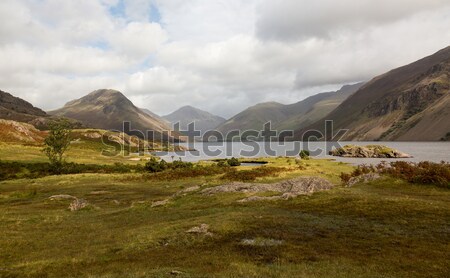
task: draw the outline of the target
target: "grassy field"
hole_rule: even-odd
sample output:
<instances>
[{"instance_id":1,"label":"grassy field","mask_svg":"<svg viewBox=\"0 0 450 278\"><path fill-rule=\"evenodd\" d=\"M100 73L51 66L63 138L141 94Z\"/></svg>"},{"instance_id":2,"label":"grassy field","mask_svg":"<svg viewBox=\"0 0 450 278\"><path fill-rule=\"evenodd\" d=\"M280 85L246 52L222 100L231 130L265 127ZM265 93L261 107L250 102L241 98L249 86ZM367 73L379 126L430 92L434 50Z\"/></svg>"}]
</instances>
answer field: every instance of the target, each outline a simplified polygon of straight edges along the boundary
<instances>
[{"instance_id":1,"label":"grassy field","mask_svg":"<svg viewBox=\"0 0 450 278\"><path fill-rule=\"evenodd\" d=\"M339 185L332 190L285 200L242 203L235 202L244 197L245 193L226 193L210 196L203 195L196 191L184 194L175 194L181 190L194 186L204 188L225 183L220 176L200 177L166 181L146 178L139 174L81 174L6 181L0 183L0 277L287 277L449 277L450 270L450 190L432 186L415 185L389 178L348 188ZM278 175L260 178L256 182L271 182L299 176L323 176L338 185L340 172L351 172L352 166L325 160L309 160L301 162L301 167L291 158L270 158L268 166L281 167L286 170ZM72 213L68 208L70 200L53 201L48 198L57 194L67 194L86 199L91 206ZM186 231L201 224L208 224L211 235L186 233ZM151 203L168 199L169 203L154 208ZM39 159L30 152L26 159Z\"/></svg>"}]
</instances>

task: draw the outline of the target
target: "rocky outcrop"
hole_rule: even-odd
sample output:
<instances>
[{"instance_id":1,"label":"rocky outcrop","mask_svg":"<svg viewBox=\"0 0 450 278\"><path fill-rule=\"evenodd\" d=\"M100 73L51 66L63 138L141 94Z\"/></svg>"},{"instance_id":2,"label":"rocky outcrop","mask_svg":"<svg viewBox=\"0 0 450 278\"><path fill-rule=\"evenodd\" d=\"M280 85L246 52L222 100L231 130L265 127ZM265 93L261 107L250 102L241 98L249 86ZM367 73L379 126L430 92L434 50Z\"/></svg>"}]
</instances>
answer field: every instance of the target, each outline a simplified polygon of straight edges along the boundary
<instances>
[{"instance_id":1,"label":"rocky outcrop","mask_svg":"<svg viewBox=\"0 0 450 278\"><path fill-rule=\"evenodd\" d=\"M367 183L372 181L377 180L381 178L380 174L376 173L368 173L360 176L353 177L348 180L345 185L348 187L351 187L359 183Z\"/></svg>"},{"instance_id":2,"label":"rocky outcrop","mask_svg":"<svg viewBox=\"0 0 450 278\"><path fill-rule=\"evenodd\" d=\"M4 142L25 143L31 144L38 143L42 143L46 134L43 132L38 130L33 126L29 124L10 120L6 120L0 119L0 141Z\"/></svg>"},{"instance_id":3,"label":"rocky outcrop","mask_svg":"<svg viewBox=\"0 0 450 278\"><path fill-rule=\"evenodd\" d=\"M330 155L335 156L345 157L362 158L408 158L412 157L411 155L404 153L386 146L378 145L356 146L358 145L345 145L344 147L338 148L333 150L329 152Z\"/></svg>"},{"instance_id":4,"label":"rocky outcrop","mask_svg":"<svg viewBox=\"0 0 450 278\"><path fill-rule=\"evenodd\" d=\"M245 202L265 200L285 200L296 197L300 195L311 194L315 192L332 189L334 185L327 180L319 177L300 177L293 179L271 184L247 183L240 183L236 182L232 183L205 189L200 192L205 195L211 195L219 193L235 192L248 193L252 194L268 192L277 192L282 194L268 197L262 196L250 196L237 202Z\"/></svg>"}]
</instances>

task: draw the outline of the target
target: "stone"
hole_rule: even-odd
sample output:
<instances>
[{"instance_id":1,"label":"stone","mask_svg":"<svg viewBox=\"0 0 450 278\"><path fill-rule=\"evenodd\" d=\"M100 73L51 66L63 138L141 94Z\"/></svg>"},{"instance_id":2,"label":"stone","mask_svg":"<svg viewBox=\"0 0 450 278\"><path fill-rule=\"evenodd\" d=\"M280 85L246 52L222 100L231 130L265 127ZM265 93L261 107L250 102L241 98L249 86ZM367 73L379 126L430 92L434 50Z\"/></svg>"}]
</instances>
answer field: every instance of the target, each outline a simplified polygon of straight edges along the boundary
<instances>
[{"instance_id":1,"label":"stone","mask_svg":"<svg viewBox=\"0 0 450 278\"><path fill-rule=\"evenodd\" d=\"M255 239L244 239L240 241L240 244L246 246L256 246L263 247L278 246L283 244L283 241L281 240L271 239L261 238L257 238Z\"/></svg>"},{"instance_id":2,"label":"stone","mask_svg":"<svg viewBox=\"0 0 450 278\"><path fill-rule=\"evenodd\" d=\"M211 236L214 235L210 232L209 231L209 225L204 223L198 226L193 227L186 231L186 233L198 234L202 234L207 236Z\"/></svg>"},{"instance_id":3,"label":"stone","mask_svg":"<svg viewBox=\"0 0 450 278\"><path fill-rule=\"evenodd\" d=\"M156 201L152 203L151 207L153 208L154 207L163 206L167 204L168 204L169 200L170 199L166 199L161 201Z\"/></svg>"},{"instance_id":4,"label":"stone","mask_svg":"<svg viewBox=\"0 0 450 278\"><path fill-rule=\"evenodd\" d=\"M83 199L74 199L69 206L70 211L77 211L81 209L85 208L89 205L87 201Z\"/></svg>"},{"instance_id":5,"label":"stone","mask_svg":"<svg viewBox=\"0 0 450 278\"><path fill-rule=\"evenodd\" d=\"M49 197L50 200L62 200L77 199L76 197L71 195L65 194L60 194L58 195L54 195Z\"/></svg>"}]
</instances>

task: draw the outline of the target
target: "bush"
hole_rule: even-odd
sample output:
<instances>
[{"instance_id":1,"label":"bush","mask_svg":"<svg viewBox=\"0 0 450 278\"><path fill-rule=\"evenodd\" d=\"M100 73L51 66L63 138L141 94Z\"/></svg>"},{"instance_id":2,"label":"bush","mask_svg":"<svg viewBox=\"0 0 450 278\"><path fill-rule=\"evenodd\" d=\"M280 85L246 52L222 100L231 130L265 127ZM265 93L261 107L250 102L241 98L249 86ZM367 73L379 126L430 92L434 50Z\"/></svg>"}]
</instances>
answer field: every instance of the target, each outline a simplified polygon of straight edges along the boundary
<instances>
[{"instance_id":1,"label":"bush","mask_svg":"<svg viewBox=\"0 0 450 278\"><path fill-rule=\"evenodd\" d=\"M352 177L352 175L350 174L341 172L340 177L340 178L342 182L342 183L347 184Z\"/></svg>"},{"instance_id":2,"label":"bush","mask_svg":"<svg viewBox=\"0 0 450 278\"><path fill-rule=\"evenodd\" d=\"M429 184L434 184L443 187L450 188L450 164L445 162L438 163L428 162L428 161L416 163L410 163L402 161L395 162L391 162L390 167L381 168L381 171L395 177L400 178L412 183Z\"/></svg>"},{"instance_id":3,"label":"bush","mask_svg":"<svg viewBox=\"0 0 450 278\"><path fill-rule=\"evenodd\" d=\"M242 165L241 164L237 158L231 157L233 158L228 159L227 161L228 165L233 167L238 166Z\"/></svg>"},{"instance_id":4,"label":"bush","mask_svg":"<svg viewBox=\"0 0 450 278\"><path fill-rule=\"evenodd\" d=\"M149 172L154 173L163 171L168 167L164 167L166 166L166 164L164 160L162 160L160 162L154 157L152 157L145 165L145 170Z\"/></svg>"},{"instance_id":5,"label":"bush","mask_svg":"<svg viewBox=\"0 0 450 278\"><path fill-rule=\"evenodd\" d=\"M308 150L301 150L299 154L300 158L303 159L309 159L310 153Z\"/></svg>"},{"instance_id":6,"label":"bush","mask_svg":"<svg viewBox=\"0 0 450 278\"><path fill-rule=\"evenodd\" d=\"M341 179L345 184L351 177L355 177L372 172L389 175L395 178L399 178L411 183L422 184L431 184L447 188L450 188L450 164L445 162L435 163L426 161L417 163L402 161L397 161L389 163L383 162L375 166L360 165L350 174L341 173Z\"/></svg>"},{"instance_id":7,"label":"bush","mask_svg":"<svg viewBox=\"0 0 450 278\"><path fill-rule=\"evenodd\" d=\"M181 160L175 161L173 162L168 164L168 167L171 169L192 169L194 165L190 162L184 162L180 159Z\"/></svg>"}]
</instances>

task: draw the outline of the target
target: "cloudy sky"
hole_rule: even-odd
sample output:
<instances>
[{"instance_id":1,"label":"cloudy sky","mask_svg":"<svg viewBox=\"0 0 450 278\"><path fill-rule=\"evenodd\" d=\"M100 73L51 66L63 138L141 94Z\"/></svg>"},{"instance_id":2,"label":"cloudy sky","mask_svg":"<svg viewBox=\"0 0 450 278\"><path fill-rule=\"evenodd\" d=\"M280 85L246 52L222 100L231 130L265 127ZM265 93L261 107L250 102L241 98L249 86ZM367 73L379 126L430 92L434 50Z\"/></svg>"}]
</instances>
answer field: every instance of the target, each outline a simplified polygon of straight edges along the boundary
<instances>
[{"instance_id":1,"label":"cloudy sky","mask_svg":"<svg viewBox=\"0 0 450 278\"><path fill-rule=\"evenodd\" d=\"M344 84L367 80L388 70L416 60L450 45L450 1L442 0L204 0L0 0L0 89L21 97L46 110L58 108L68 101L100 88L111 88L120 90L138 106L147 108L159 114L166 114L184 105L192 105L228 117L258 102L273 101L284 103L296 102L310 95L337 88Z\"/></svg>"}]
</instances>

